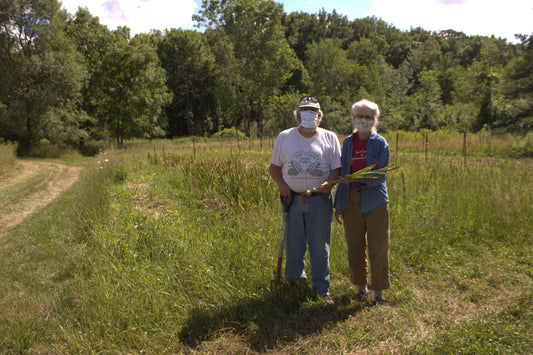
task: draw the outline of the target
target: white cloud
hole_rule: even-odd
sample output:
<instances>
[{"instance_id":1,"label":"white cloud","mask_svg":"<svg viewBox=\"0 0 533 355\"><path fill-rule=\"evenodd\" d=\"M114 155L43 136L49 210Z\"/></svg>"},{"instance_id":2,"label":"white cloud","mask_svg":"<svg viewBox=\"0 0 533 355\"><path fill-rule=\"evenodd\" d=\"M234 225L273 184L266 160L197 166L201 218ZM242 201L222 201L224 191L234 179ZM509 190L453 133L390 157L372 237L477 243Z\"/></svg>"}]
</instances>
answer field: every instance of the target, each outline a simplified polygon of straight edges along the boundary
<instances>
[{"instance_id":1,"label":"white cloud","mask_svg":"<svg viewBox=\"0 0 533 355\"><path fill-rule=\"evenodd\" d=\"M127 26L131 29L132 35L139 33L147 33L152 29L158 29L163 30L173 28L193 28L192 16L197 10L197 3L193 0L109 0L105 1L75 0L62 0L63 6L69 13L74 14L79 6L88 8L92 15L99 17L101 23L106 25L111 29L115 29L119 26Z\"/></svg>"},{"instance_id":2,"label":"white cloud","mask_svg":"<svg viewBox=\"0 0 533 355\"><path fill-rule=\"evenodd\" d=\"M358 17L375 16L402 30L419 27L429 31L437 31L451 29L470 35L496 36L515 42L514 33L531 34L533 30L533 0L372 0L369 10L363 13L358 12ZM193 29L192 15L199 10L200 0L62 0L63 6L73 15L79 5L87 7L92 14L99 17L101 23L107 25L111 30L119 26L127 26L132 30L132 34L147 33L152 29L182 28ZM349 14L352 8L356 9L370 1L358 2L351 0L331 0L326 2L309 0L276 0L291 5L291 9L295 7L300 11L315 13L322 7L327 9L336 8L340 14Z\"/></svg>"},{"instance_id":3,"label":"white cloud","mask_svg":"<svg viewBox=\"0 0 533 355\"><path fill-rule=\"evenodd\" d=\"M113 21L125 22L129 22L128 16L127 15L122 8L119 1L115 0L113 1L106 1L103 3L101 5L107 17L108 18Z\"/></svg>"},{"instance_id":4,"label":"white cloud","mask_svg":"<svg viewBox=\"0 0 533 355\"><path fill-rule=\"evenodd\" d=\"M533 3L529 0L511 0L503 1L481 0L373 0L370 8L364 16L374 15L402 30L408 30L412 27L419 27L431 31L437 31L451 29L462 32L468 35L480 35L489 36L493 35L515 42L514 34L531 34L533 29Z\"/></svg>"}]
</instances>

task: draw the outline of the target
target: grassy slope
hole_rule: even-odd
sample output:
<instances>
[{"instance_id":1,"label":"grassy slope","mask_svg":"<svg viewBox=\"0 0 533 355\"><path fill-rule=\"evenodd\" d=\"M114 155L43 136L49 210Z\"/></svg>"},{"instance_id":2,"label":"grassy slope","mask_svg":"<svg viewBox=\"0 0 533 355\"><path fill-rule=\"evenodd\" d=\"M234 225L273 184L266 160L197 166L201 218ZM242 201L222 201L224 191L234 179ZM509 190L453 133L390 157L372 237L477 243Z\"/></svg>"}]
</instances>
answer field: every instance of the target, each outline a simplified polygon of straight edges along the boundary
<instances>
[{"instance_id":1,"label":"grassy slope","mask_svg":"<svg viewBox=\"0 0 533 355\"><path fill-rule=\"evenodd\" d=\"M0 353L36 352L69 353L81 352L210 353L340 353L344 352L487 353L530 353L532 348L533 311L532 250L531 161L471 160L465 169L460 158L393 154L401 168L390 175L388 184L391 200L391 269L393 288L385 293L389 303L382 307L352 304L348 300L355 292L349 284L342 228L335 225L331 259L333 307L312 298L307 285L297 289L282 288L283 303L271 291L280 227L280 211L274 185L266 173L270 148L250 150L248 146L196 146L196 158L192 154L191 144L167 143L139 144L123 152L108 152L70 192L0 240L0 310Z\"/></svg>"}]
</instances>

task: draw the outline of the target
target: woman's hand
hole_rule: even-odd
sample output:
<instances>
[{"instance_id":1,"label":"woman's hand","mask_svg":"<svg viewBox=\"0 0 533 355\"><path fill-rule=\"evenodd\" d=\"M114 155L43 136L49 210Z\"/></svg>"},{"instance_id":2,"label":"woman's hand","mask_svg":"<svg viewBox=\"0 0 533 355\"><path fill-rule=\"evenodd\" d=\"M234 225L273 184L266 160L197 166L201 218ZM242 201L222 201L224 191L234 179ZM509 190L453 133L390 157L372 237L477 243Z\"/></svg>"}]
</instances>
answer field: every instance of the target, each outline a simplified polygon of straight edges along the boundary
<instances>
[{"instance_id":1,"label":"woman's hand","mask_svg":"<svg viewBox=\"0 0 533 355\"><path fill-rule=\"evenodd\" d=\"M343 222L344 216L343 211L336 209L335 208L335 213L334 211L336 221L340 224L344 223Z\"/></svg>"}]
</instances>

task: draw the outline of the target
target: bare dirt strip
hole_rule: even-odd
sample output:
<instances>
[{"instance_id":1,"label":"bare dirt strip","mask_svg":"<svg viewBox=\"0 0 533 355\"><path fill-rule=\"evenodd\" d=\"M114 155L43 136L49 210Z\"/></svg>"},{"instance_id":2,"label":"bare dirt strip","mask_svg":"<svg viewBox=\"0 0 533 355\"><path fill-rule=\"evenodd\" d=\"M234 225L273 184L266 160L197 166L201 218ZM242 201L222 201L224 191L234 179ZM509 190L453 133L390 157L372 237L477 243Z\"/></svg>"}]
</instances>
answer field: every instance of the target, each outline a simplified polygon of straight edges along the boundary
<instances>
[{"instance_id":1,"label":"bare dirt strip","mask_svg":"<svg viewBox=\"0 0 533 355\"><path fill-rule=\"evenodd\" d=\"M11 228L24 221L25 218L41 209L50 203L69 188L78 180L82 167L73 167L57 163L33 161L18 161L16 167L4 177L0 178L0 196L3 196L11 191L17 191L17 186L27 186L26 191L21 198L12 199L2 206L0 206L0 238L7 234ZM35 180L38 186L31 186L31 180ZM42 178L36 179L40 174Z\"/></svg>"}]
</instances>

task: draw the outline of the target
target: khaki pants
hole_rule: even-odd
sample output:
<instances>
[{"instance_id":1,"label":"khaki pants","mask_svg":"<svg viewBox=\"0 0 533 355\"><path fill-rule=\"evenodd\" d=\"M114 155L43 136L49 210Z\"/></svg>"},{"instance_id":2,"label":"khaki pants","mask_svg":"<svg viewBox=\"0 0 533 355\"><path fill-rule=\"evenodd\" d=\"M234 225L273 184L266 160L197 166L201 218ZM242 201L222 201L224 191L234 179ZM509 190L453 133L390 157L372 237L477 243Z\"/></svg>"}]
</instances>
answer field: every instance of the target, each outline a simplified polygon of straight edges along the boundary
<instances>
[{"instance_id":1,"label":"khaki pants","mask_svg":"<svg viewBox=\"0 0 533 355\"><path fill-rule=\"evenodd\" d=\"M344 213L344 226L348 252L349 269L352 283L356 285L367 284L368 269L366 252L368 247L368 258L370 262L371 281L367 288L374 290L382 290L390 288L389 267L389 203L384 203L369 213L361 213L361 191L350 191L349 202L348 208Z\"/></svg>"}]
</instances>

